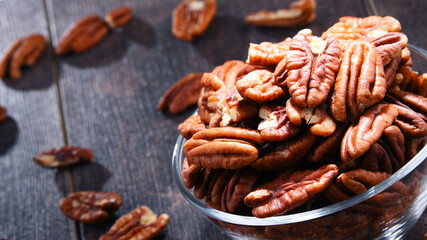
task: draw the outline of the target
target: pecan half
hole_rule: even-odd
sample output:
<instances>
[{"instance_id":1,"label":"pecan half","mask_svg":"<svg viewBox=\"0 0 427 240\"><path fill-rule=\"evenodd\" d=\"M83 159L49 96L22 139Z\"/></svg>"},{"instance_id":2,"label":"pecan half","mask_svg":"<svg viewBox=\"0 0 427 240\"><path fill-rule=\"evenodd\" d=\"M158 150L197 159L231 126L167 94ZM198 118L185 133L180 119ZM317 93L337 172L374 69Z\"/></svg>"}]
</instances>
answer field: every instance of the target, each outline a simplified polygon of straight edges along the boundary
<instances>
[{"instance_id":1,"label":"pecan half","mask_svg":"<svg viewBox=\"0 0 427 240\"><path fill-rule=\"evenodd\" d=\"M99 224L104 222L108 220L109 216L118 210L122 203L122 198L117 193L111 192L99 192L87 191L85 192L78 192L72 193L66 198L62 199L59 203L59 208L65 215L74 220L79 221L85 224Z\"/></svg>"},{"instance_id":2,"label":"pecan half","mask_svg":"<svg viewBox=\"0 0 427 240\"><path fill-rule=\"evenodd\" d=\"M248 15L245 19L246 23L258 26L279 27L298 27L306 25L310 23L314 20L316 16L314 12L316 8L316 2L313 0L300 0L292 3L290 9L281 9L274 11L265 11L267 10L252 13Z\"/></svg>"},{"instance_id":3,"label":"pecan half","mask_svg":"<svg viewBox=\"0 0 427 240\"><path fill-rule=\"evenodd\" d=\"M260 187L246 196L244 202L246 206L253 208L252 212L254 216L263 218L282 214L290 210L307 202L315 196L325 190L335 178L338 172L337 166L332 164L325 165L316 170L308 170L295 172L290 175L281 176L272 181L265 184Z\"/></svg>"},{"instance_id":4,"label":"pecan half","mask_svg":"<svg viewBox=\"0 0 427 240\"><path fill-rule=\"evenodd\" d=\"M398 84L398 82L396 82L396 71L401 60L401 56L399 54L398 56L392 59L388 64L384 66L384 69L386 84L387 89L393 86Z\"/></svg>"},{"instance_id":5,"label":"pecan half","mask_svg":"<svg viewBox=\"0 0 427 240\"><path fill-rule=\"evenodd\" d=\"M348 127L348 124L341 124L333 134L324 140L318 145L314 147L311 153L307 156L307 160L311 162L324 162L329 161L335 159L339 159L340 153L338 146L340 145L346 131Z\"/></svg>"},{"instance_id":6,"label":"pecan half","mask_svg":"<svg viewBox=\"0 0 427 240\"><path fill-rule=\"evenodd\" d=\"M243 168L235 171L233 175L227 184L223 192L221 202L221 210L224 211L235 212L243 203L244 199L254 188L258 178L259 173L251 168Z\"/></svg>"},{"instance_id":7,"label":"pecan half","mask_svg":"<svg viewBox=\"0 0 427 240\"><path fill-rule=\"evenodd\" d=\"M177 6L174 10L172 16L172 32L175 37L181 40L186 41L192 41L196 37L202 35L207 29L214 17L216 13L217 9L217 5L216 0L185 0Z\"/></svg>"},{"instance_id":8,"label":"pecan half","mask_svg":"<svg viewBox=\"0 0 427 240\"><path fill-rule=\"evenodd\" d=\"M335 119L341 122L345 122L348 115L352 122L356 122L360 115L364 112L365 108L369 107L383 99L386 92L386 84L383 66L377 50L372 44L364 42L356 42L351 44L344 54L336 80L334 90L331 101L331 112Z\"/></svg>"},{"instance_id":9,"label":"pecan half","mask_svg":"<svg viewBox=\"0 0 427 240\"><path fill-rule=\"evenodd\" d=\"M63 33L55 50L56 55L62 55L68 53L72 51L76 53L80 53L85 51L89 49L97 44L102 41L109 31L108 27L104 20L97 16L93 15L88 16L83 18L73 24Z\"/></svg>"},{"instance_id":10,"label":"pecan half","mask_svg":"<svg viewBox=\"0 0 427 240\"><path fill-rule=\"evenodd\" d=\"M55 168L68 166L76 164L82 161L87 161L91 162L93 158L93 154L91 150L83 148L70 146L62 146L64 147L49 150L41 153L36 157L34 159L35 162L41 166L49 168Z\"/></svg>"},{"instance_id":11,"label":"pecan half","mask_svg":"<svg viewBox=\"0 0 427 240\"><path fill-rule=\"evenodd\" d=\"M407 138L406 145L405 144L406 154L406 160L408 161L410 160L417 155L420 150L427 144L427 137L423 137L419 138Z\"/></svg>"},{"instance_id":12,"label":"pecan half","mask_svg":"<svg viewBox=\"0 0 427 240\"><path fill-rule=\"evenodd\" d=\"M341 51L339 46L339 42L333 37L329 37L325 40L312 36L312 32L308 29L304 29L299 32L292 40L289 51L285 59L286 63L279 64L274 73L277 81L279 85L287 85L290 95L295 104L301 107L315 107L323 103L326 99L334 83L335 76L339 68Z\"/></svg>"},{"instance_id":13,"label":"pecan half","mask_svg":"<svg viewBox=\"0 0 427 240\"><path fill-rule=\"evenodd\" d=\"M260 108L259 117L264 120L258 125L258 129L260 133L264 140L269 141L282 141L287 140L296 136L299 132L299 128L291 123L286 113L285 107L278 105L265 105Z\"/></svg>"},{"instance_id":14,"label":"pecan half","mask_svg":"<svg viewBox=\"0 0 427 240\"><path fill-rule=\"evenodd\" d=\"M427 97L425 97L408 92L400 90L398 86L396 86L388 90L388 94L392 95L393 97L410 107L414 110L424 115L425 116L427 116Z\"/></svg>"},{"instance_id":15,"label":"pecan half","mask_svg":"<svg viewBox=\"0 0 427 240\"><path fill-rule=\"evenodd\" d=\"M230 179L233 175L235 171L233 170L225 170L223 171L216 171L217 175L212 177L205 199L205 203L209 206L218 210L221 210L222 196L225 188Z\"/></svg>"},{"instance_id":16,"label":"pecan half","mask_svg":"<svg viewBox=\"0 0 427 240\"><path fill-rule=\"evenodd\" d=\"M184 123L179 124L178 129L180 133L183 137L187 139L191 138L194 134L202 130L206 129L205 123L201 121L200 116L198 115L192 115L183 122Z\"/></svg>"},{"instance_id":17,"label":"pecan half","mask_svg":"<svg viewBox=\"0 0 427 240\"><path fill-rule=\"evenodd\" d=\"M264 171L276 171L283 170L291 166L295 165L303 159L309 152L312 147L316 142L317 138L312 135L308 135L295 139L290 142L286 142L277 146L273 152L269 153L253 162L251 165L251 167L257 170Z\"/></svg>"},{"instance_id":18,"label":"pecan half","mask_svg":"<svg viewBox=\"0 0 427 240\"><path fill-rule=\"evenodd\" d=\"M0 122L4 121L7 117L7 112L5 108L1 106L0 107Z\"/></svg>"},{"instance_id":19,"label":"pecan half","mask_svg":"<svg viewBox=\"0 0 427 240\"><path fill-rule=\"evenodd\" d=\"M385 129L390 126L396 118L398 114L396 107L390 104L377 104L369 109L361 116L357 125L351 126L348 129L342 141L341 146L341 157L342 161L347 162L355 158L359 157L367 151L368 151L372 144L378 141L382 135Z\"/></svg>"},{"instance_id":20,"label":"pecan half","mask_svg":"<svg viewBox=\"0 0 427 240\"><path fill-rule=\"evenodd\" d=\"M151 239L160 234L163 229L167 226L169 220L169 216L164 213L159 216L153 213L151 209L146 206L140 206L117 220L107 233L101 236L99 240L108 240L131 239Z\"/></svg>"},{"instance_id":21,"label":"pecan half","mask_svg":"<svg viewBox=\"0 0 427 240\"><path fill-rule=\"evenodd\" d=\"M44 36L39 34L34 34L17 40L4 54L0 63L0 77L3 78L9 73L9 74L13 79L17 79L21 77L21 73L20 70L21 66L30 66L34 65L38 58L39 58L46 47L46 42Z\"/></svg>"},{"instance_id":22,"label":"pecan half","mask_svg":"<svg viewBox=\"0 0 427 240\"><path fill-rule=\"evenodd\" d=\"M276 66L286 55L289 50L289 47L291 42L291 38L287 38L283 41L278 43L264 42L258 44L250 43L248 53L248 57L246 61L247 64L255 65L272 66Z\"/></svg>"},{"instance_id":23,"label":"pecan half","mask_svg":"<svg viewBox=\"0 0 427 240\"><path fill-rule=\"evenodd\" d=\"M185 158L183 163L182 172L182 179L185 186L190 189L193 188L197 181L199 181L199 180L201 173L201 166L189 163L187 159Z\"/></svg>"},{"instance_id":24,"label":"pecan half","mask_svg":"<svg viewBox=\"0 0 427 240\"><path fill-rule=\"evenodd\" d=\"M427 73L421 74L419 77L417 72L413 72L411 68L409 67L404 68L405 70L409 72L407 73L409 76L405 78L403 75L406 73L402 73L402 72L403 67L398 68L398 73L396 73L396 78L398 78L399 72L401 73L402 77L402 81L399 84L400 89L404 91L411 92L418 95L425 97L427 97Z\"/></svg>"},{"instance_id":25,"label":"pecan half","mask_svg":"<svg viewBox=\"0 0 427 240\"><path fill-rule=\"evenodd\" d=\"M427 122L426 124L427 119L422 115L407 107L401 105L395 104L394 105L398 111L398 115L395 121L395 124L402 130L405 135L410 136L416 138L427 136Z\"/></svg>"},{"instance_id":26,"label":"pecan half","mask_svg":"<svg viewBox=\"0 0 427 240\"><path fill-rule=\"evenodd\" d=\"M167 90L164 95L160 99L157 108L161 111L168 111L172 114L177 114L184 111L189 107L197 103L198 99L200 95L201 85L201 80L203 73L191 73L181 79Z\"/></svg>"},{"instance_id":27,"label":"pecan half","mask_svg":"<svg viewBox=\"0 0 427 240\"><path fill-rule=\"evenodd\" d=\"M105 17L105 21L112 29L123 26L126 24L131 20L132 16L132 11L129 7L125 6L123 6L110 11Z\"/></svg>"},{"instance_id":28,"label":"pecan half","mask_svg":"<svg viewBox=\"0 0 427 240\"><path fill-rule=\"evenodd\" d=\"M372 37L369 39L372 44L377 47L377 49L381 57L383 65L386 66L393 59L402 55L402 50L406 48L408 43L408 40L405 34L398 32L389 33L383 34L377 37ZM397 66L400 62L400 58L397 64Z\"/></svg>"}]
</instances>

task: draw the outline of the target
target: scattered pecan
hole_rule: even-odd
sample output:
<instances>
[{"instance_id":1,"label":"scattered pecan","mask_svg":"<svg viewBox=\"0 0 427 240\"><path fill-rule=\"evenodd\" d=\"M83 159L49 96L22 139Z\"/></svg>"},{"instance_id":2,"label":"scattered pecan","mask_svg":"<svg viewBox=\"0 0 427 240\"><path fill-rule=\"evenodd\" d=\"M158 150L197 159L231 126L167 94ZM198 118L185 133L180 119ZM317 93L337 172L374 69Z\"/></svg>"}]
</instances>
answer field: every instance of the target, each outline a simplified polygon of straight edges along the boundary
<instances>
[{"instance_id":1,"label":"scattered pecan","mask_svg":"<svg viewBox=\"0 0 427 240\"><path fill-rule=\"evenodd\" d=\"M398 112L395 106L390 104L377 104L369 109L361 116L357 125L351 126L348 129L342 141L341 146L341 157L342 161L347 162L355 158L360 157L364 153L369 150L370 146L380 139L385 129L391 125L396 118L398 114Z\"/></svg>"},{"instance_id":2,"label":"scattered pecan","mask_svg":"<svg viewBox=\"0 0 427 240\"><path fill-rule=\"evenodd\" d=\"M402 50L406 48L408 43L408 40L405 34L398 32L382 34L380 36L371 38L370 41L377 49L381 57L383 65L386 66L393 59L398 57L402 55ZM397 64L397 66L400 62L400 58Z\"/></svg>"},{"instance_id":3,"label":"scattered pecan","mask_svg":"<svg viewBox=\"0 0 427 240\"><path fill-rule=\"evenodd\" d=\"M131 239L151 239L158 235L165 228L168 223L169 219L168 215L164 213L159 216L153 213L151 209L146 206L140 206L127 214L118 219L108 232L100 237L100 240L108 240Z\"/></svg>"},{"instance_id":4,"label":"scattered pecan","mask_svg":"<svg viewBox=\"0 0 427 240\"><path fill-rule=\"evenodd\" d=\"M276 66L286 55L289 50L289 47L291 43L291 38L287 38L283 41L278 43L263 42L259 44L250 43L248 54L248 58L246 61L247 64L255 65L272 66Z\"/></svg>"},{"instance_id":5,"label":"scattered pecan","mask_svg":"<svg viewBox=\"0 0 427 240\"><path fill-rule=\"evenodd\" d=\"M190 138L196 133L204 129L206 129L205 123L201 121L200 116L198 115L192 115L183 122L184 123L179 124L178 129L181 135L186 138L188 139Z\"/></svg>"},{"instance_id":6,"label":"scattered pecan","mask_svg":"<svg viewBox=\"0 0 427 240\"><path fill-rule=\"evenodd\" d=\"M329 37L325 40L312 36L312 32L308 29L303 29L293 38L289 48L290 50L284 60L287 64L279 64L274 73L277 81L279 85L286 85L295 104L301 107L315 107L323 103L326 99L334 83L335 76L339 68L341 51L339 46L339 42L333 37Z\"/></svg>"},{"instance_id":7,"label":"scattered pecan","mask_svg":"<svg viewBox=\"0 0 427 240\"><path fill-rule=\"evenodd\" d=\"M286 113L286 108L278 104L274 105L269 105L265 105L261 107L259 113L259 117L264 120L258 125L258 129L261 135L265 141L283 141L292 138L297 135L299 131L298 127L291 123Z\"/></svg>"},{"instance_id":8,"label":"scattered pecan","mask_svg":"<svg viewBox=\"0 0 427 240\"><path fill-rule=\"evenodd\" d=\"M315 16L316 2L313 0L299 0L292 3L290 9L281 9L274 11L265 11L267 10L252 13L245 17L245 21L250 24L258 26L277 27L300 27L306 25L310 23L315 19L316 15Z\"/></svg>"},{"instance_id":9,"label":"scattered pecan","mask_svg":"<svg viewBox=\"0 0 427 240\"><path fill-rule=\"evenodd\" d=\"M290 142L286 142L279 145L274 149L274 151L269 153L253 162L251 165L252 168L262 171L279 171L295 165L303 159L309 152L312 147L316 142L317 138L312 135L307 135L296 139Z\"/></svg>"},{"instance_id":10,"label":"scattered pecan","mask_svg":"<svg viewBox=\"0 0 427 240\"><path fill-rule=\"evenodd\" d=\"M307 160L311 162L324 162L332 160L338 158L340 153L338 146L340 145L346 131L348 127L348 124L341 124L337 129L332 135L325 139L318 145L314 147L311 153L307 156Z\"/></svg>"},{"instance_id":11,"label":"scattered pecan","mask_svg":"<svg viewBox=\"0 0 427 240\"><path fill-rule=\"evenodd\" d=\"M132 16L132 11L129 7L125 6L123 6L110 11L105 17L105 21L112 29L123 26L129 22L131 20Z\"/></svg>"},{"instance_id":12,"label":"scattered pecan","mask_svg":"<svg viewBox=\"0 0 427 240\"><path fill-rule=\"evenodd\" d=\"M7 112L5 108L1 106L0 107L0 122L4 121L7 117Z\"/></svg>"},{"instance_id":13,"label":"scattered pecan","mask_svg":"<svg viewBox=\"0 0 427 240\"><path fill-rule=\"evenodd\" d=\"M381 62L381 58L376 49L372 44L364 42L356 42L351 44L345 52L341 62L340 69L337 76L334 90L331 101L331 112L335 119L341 122L345 122L348 115L354 124L365 109L380 101L384 98L386 91L386 84L383 66Z\"/></svg>"},{"instance_id":14,"label":"scattered pecan","mask_svg":"<svg viewBox=\"0 0 427 240\"><path fill-rule=\"evenodd\" d=\"M427 97L424 97L413 93L400 90L398 86L396 86L390 89L389 89L387 93L391 95L398 100L410 107L414 110L424 115L425 116L427 116Z\"/></svg>"},{"instance_id":15,"label":"scattered pecan","mask_svg":"<svg viewBox=\"0 0 427 240\"><path fill-rule=\"evenodd\" d=\"M231 212L235 212L243 203L244 199L253 189L257 181L258 177L258 172L250 168L245 168L236 170L233 175L227 184L223 192L221 202L221 210L227 212L227 211Z\"/></svg>"},{"instance_id":16,"label":"scattered pecan","mask_svg":"<svg viewBox=\"0 0 427 240\"><path fill-rule=\"evenodd\" d=\"M185 0L181 3L174 9L172 17L172 32L175 37L181 40L186 41L192 41L196 37L202 35L207 29L214 17L216 13L217 9L217 5L216 0Z\"/></svg>"},{"instance_id":17,"label":"scattered pecan","mask_svg":"<svg viewBox=\"0 0 427 240\"><path fill-rule=\"evenodd\" d=\"M55 50L56 55L62 55L68 53L72 51L76 53L80 53L85 51L89 49L97 44L102 41L109 31L108 27L104 20L97 16L93 15L88 16L83 18L73 24L63 33Z\"/></svg>"},{"instance_id":18,"label":"scattered pecan","mask_svg":"<svg viewBox=\"0 0 427 240\"><path fill-rule=\"evenodd\" d=\"M37 157L33 158L36 163L44 167L50 168L54 168L63 167L75 164L82 161L87 161L91 162L93 158L93 154L91 150L84 148L69 146L63 146L63 147L55 149L56 148L40 153Z\"/></svg>"},{"instance_id":19,"label":"scattered pecan","mask_svg":"<svg viewBox=\"0 0 427 240\"><path fill-rule=\"evenodd\" d=\"M118 210L122 203L122 198L117 193L111 192L100 192L87 191L83 192L78 192L72 193L66 198L62 199L59 203L59 208L65 215L74 220L79 221L85 224L99 224L105 222L109 218L110 214L112 214Z\"/></svg>"},{"instance_id":20,"label":"scattered pecan","mask_svg":"<svg viewBox=\"0 0 427 240\"><path fill-rule=\"evenodd\" d=\"M330 164L322 167L316 170L297 171L290 175L281 176L272 181L265 184L260 187L246 196L244 202L246 206L253 208L252 212L255 217L268 217L282 214L290 210L307 202L316 195L324 191L334 179L339 171L336 165Z\"/></svg>"},{"instance_id":21,"label":"scattered pecan","mask_svg":"<svg viewBox=\"0 0 427 240\"><path fill-rule=\"evenodd\" d=\"M187 159L185 158L183 163L182 172L182 179L185 186L190 189L193 188L197 181L199 181L200 176L201 172L201 167L197 165L189 163Z\"/></svg>"},{"instance_id":22,"label":"scattered pecan","mask_svg":"<svg viewBox=\"0 0 427 240\"><path fill-rule=\"evenodd\" d=\"M3 78L9 73L9 74L13 79L17 79L21 77L21 73L20 70L21 66L30 66L34 65L38 58L40 57L46 46L46 42L43 35L38 34L34 34L17 40L4 54L0 63L0 77Z\"/></svg>"},{"instance_id":23,"label":"scattered pecan","mask_svg":"<svg viewBox=\"0 0 427 240\"><path fill-rule=\"evenodd\" d=\"M191 73L181 79L167 90L164 94L159 101L157 108L162 111L168 111L172 114L177 114L184 111L189 107L197 103L200 93L201 87L201 80L203 73Z\"/></svg>"}]
</instances>

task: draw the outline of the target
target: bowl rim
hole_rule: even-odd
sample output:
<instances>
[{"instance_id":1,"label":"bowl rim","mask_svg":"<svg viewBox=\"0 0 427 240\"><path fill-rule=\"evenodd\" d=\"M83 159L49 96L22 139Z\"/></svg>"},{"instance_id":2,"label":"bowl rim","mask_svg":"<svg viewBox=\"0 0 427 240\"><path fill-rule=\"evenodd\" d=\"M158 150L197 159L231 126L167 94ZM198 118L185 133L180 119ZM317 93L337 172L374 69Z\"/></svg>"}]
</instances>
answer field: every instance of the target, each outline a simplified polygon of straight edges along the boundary
<instances>
[{"instance_id":1,"label":"bowl rim","mask_svg":"<svg viewBox=\"0 0 427 240\"><path fill-rule=\"evenodd\" d=\"M179 135L173 150L172 163L172 167L173 177L178 188L186 200L195 208L204 214L215 219L232 224L251 226L265 226L289 224L311 220L333 214L353 206L360 203L385 190L406 176L421 164L422 164L427 157L427 145L422 148L410 161L388 178L364 192L346 200L324 207L304 212L279 216L275 216L266 218L258 218L251 216L243 216L220 211L207 206L200 200L195 197L189 189L185 187L181 175L181 168L184 157L183 148L186 139ZM408 44L412 51L415 51L427 60L427 52L421 48ZM427 191L427 189L421 190L419 191Z\"/></svg>"}]
</instances>

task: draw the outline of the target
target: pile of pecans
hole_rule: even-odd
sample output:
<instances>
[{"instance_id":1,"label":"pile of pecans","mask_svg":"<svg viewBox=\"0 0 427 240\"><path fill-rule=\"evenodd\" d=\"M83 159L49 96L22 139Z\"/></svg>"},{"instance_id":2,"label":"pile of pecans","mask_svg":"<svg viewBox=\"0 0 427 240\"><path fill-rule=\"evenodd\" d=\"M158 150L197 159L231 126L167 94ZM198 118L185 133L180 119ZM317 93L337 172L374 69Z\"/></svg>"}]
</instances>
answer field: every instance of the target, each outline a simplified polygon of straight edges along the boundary
<instances>
[{"instance_id":1,"label":"pile of pecans","mask_svg":"<svg viewBox=\"0 0 427 240\"><path fill-rule=\"evenodd\" d=\"M413 71L407 36L402 33L400 23L392 17L371 16L366 18L344 17L319 37L313 36L311 30L305 28L293 37L277 43L250 44L246 63L236 60L229 61L200 77L201 89L198 101L198 114L191 116L178 126L181 135L188 139L184 145L185 158L182 170L182 178L186 187L194 189L194 195L211 207L222 211L264 218L323 206L342 201L363 192L387 178L412 159L427 142L427 74L420 75ZM399 181L390 188L362 204L364 211L372 214L355 219L374 225L395 214L405 211L419 190L419 177L410 181ZM192 87L181 84L178 88L183 92Z\"/></svg>"}]
</instances>

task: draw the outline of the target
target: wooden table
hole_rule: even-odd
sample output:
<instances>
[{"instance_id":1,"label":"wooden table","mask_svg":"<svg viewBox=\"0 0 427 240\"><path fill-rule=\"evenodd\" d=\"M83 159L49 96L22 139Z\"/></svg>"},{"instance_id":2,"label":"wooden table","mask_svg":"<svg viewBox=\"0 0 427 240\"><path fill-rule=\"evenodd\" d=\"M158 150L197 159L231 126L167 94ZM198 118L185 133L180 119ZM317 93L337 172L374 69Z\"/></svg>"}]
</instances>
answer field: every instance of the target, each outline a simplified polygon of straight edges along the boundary
<instances>
[{"instance_id":1,"label":"wooden table","mask_svg":"<svg viewBox=\"0 0 427 240\"><path fill-rule=\"evenodd\" d=\"M99 1L75 0L71 1L51 0L36 0L0 1L0 50L4 49L18 38L36 32L43 34L50 44L35 67L24 70L22 78L17 81L7 79L0 82L0 104L7 108L9 116L6 122L0 124L0 238L15 239L96 239L108 230L117 218L142 204L150 206L156 213L168 212L172 219L159 239L222 239L226 237L190 207L177 190L171 175L171 155L178 134L177 125L193 111L177 116L172 116L157 111L156 104L163 92L178 79L191 72L210 71L213 67L231 59L245 59L249 42L278 41L296 34L298 29L277 29L259 28L246 25L243 20L247 13L261 9L271 9L288 6L289 1L219 0L217 14L208 30L202 37L191 43L179 41L171 34L171 12L181 0L133 0L125 1L107 0ZM110 10L125 3L132 8L135 16L128 26L111 33L101 44L83 54L58 57L53 55L53 46L57 45L59 37L70 24L91 13L102 16ZM115 191L123 197L123 205L110 221L100 226L89 226L75 223L63 215L57 206L59 200L71 192L83 190ZM380 15L391 15L397 17L412 44L427 49L427 26L425 18L427 11L427 2L420 0L406 1L374 1ZM76 145L92 149L95 156L94 163L81 165L64 170L46 170L33 163L32 158L42 151L62 145ZM362 1L338 1L318 0L317 19L309 26L317 36L338 20L340 16L350 15L364 17L368 14ZM421 239L426 227L425 213L407 239Z\"/></svg>"}]
</instances>

